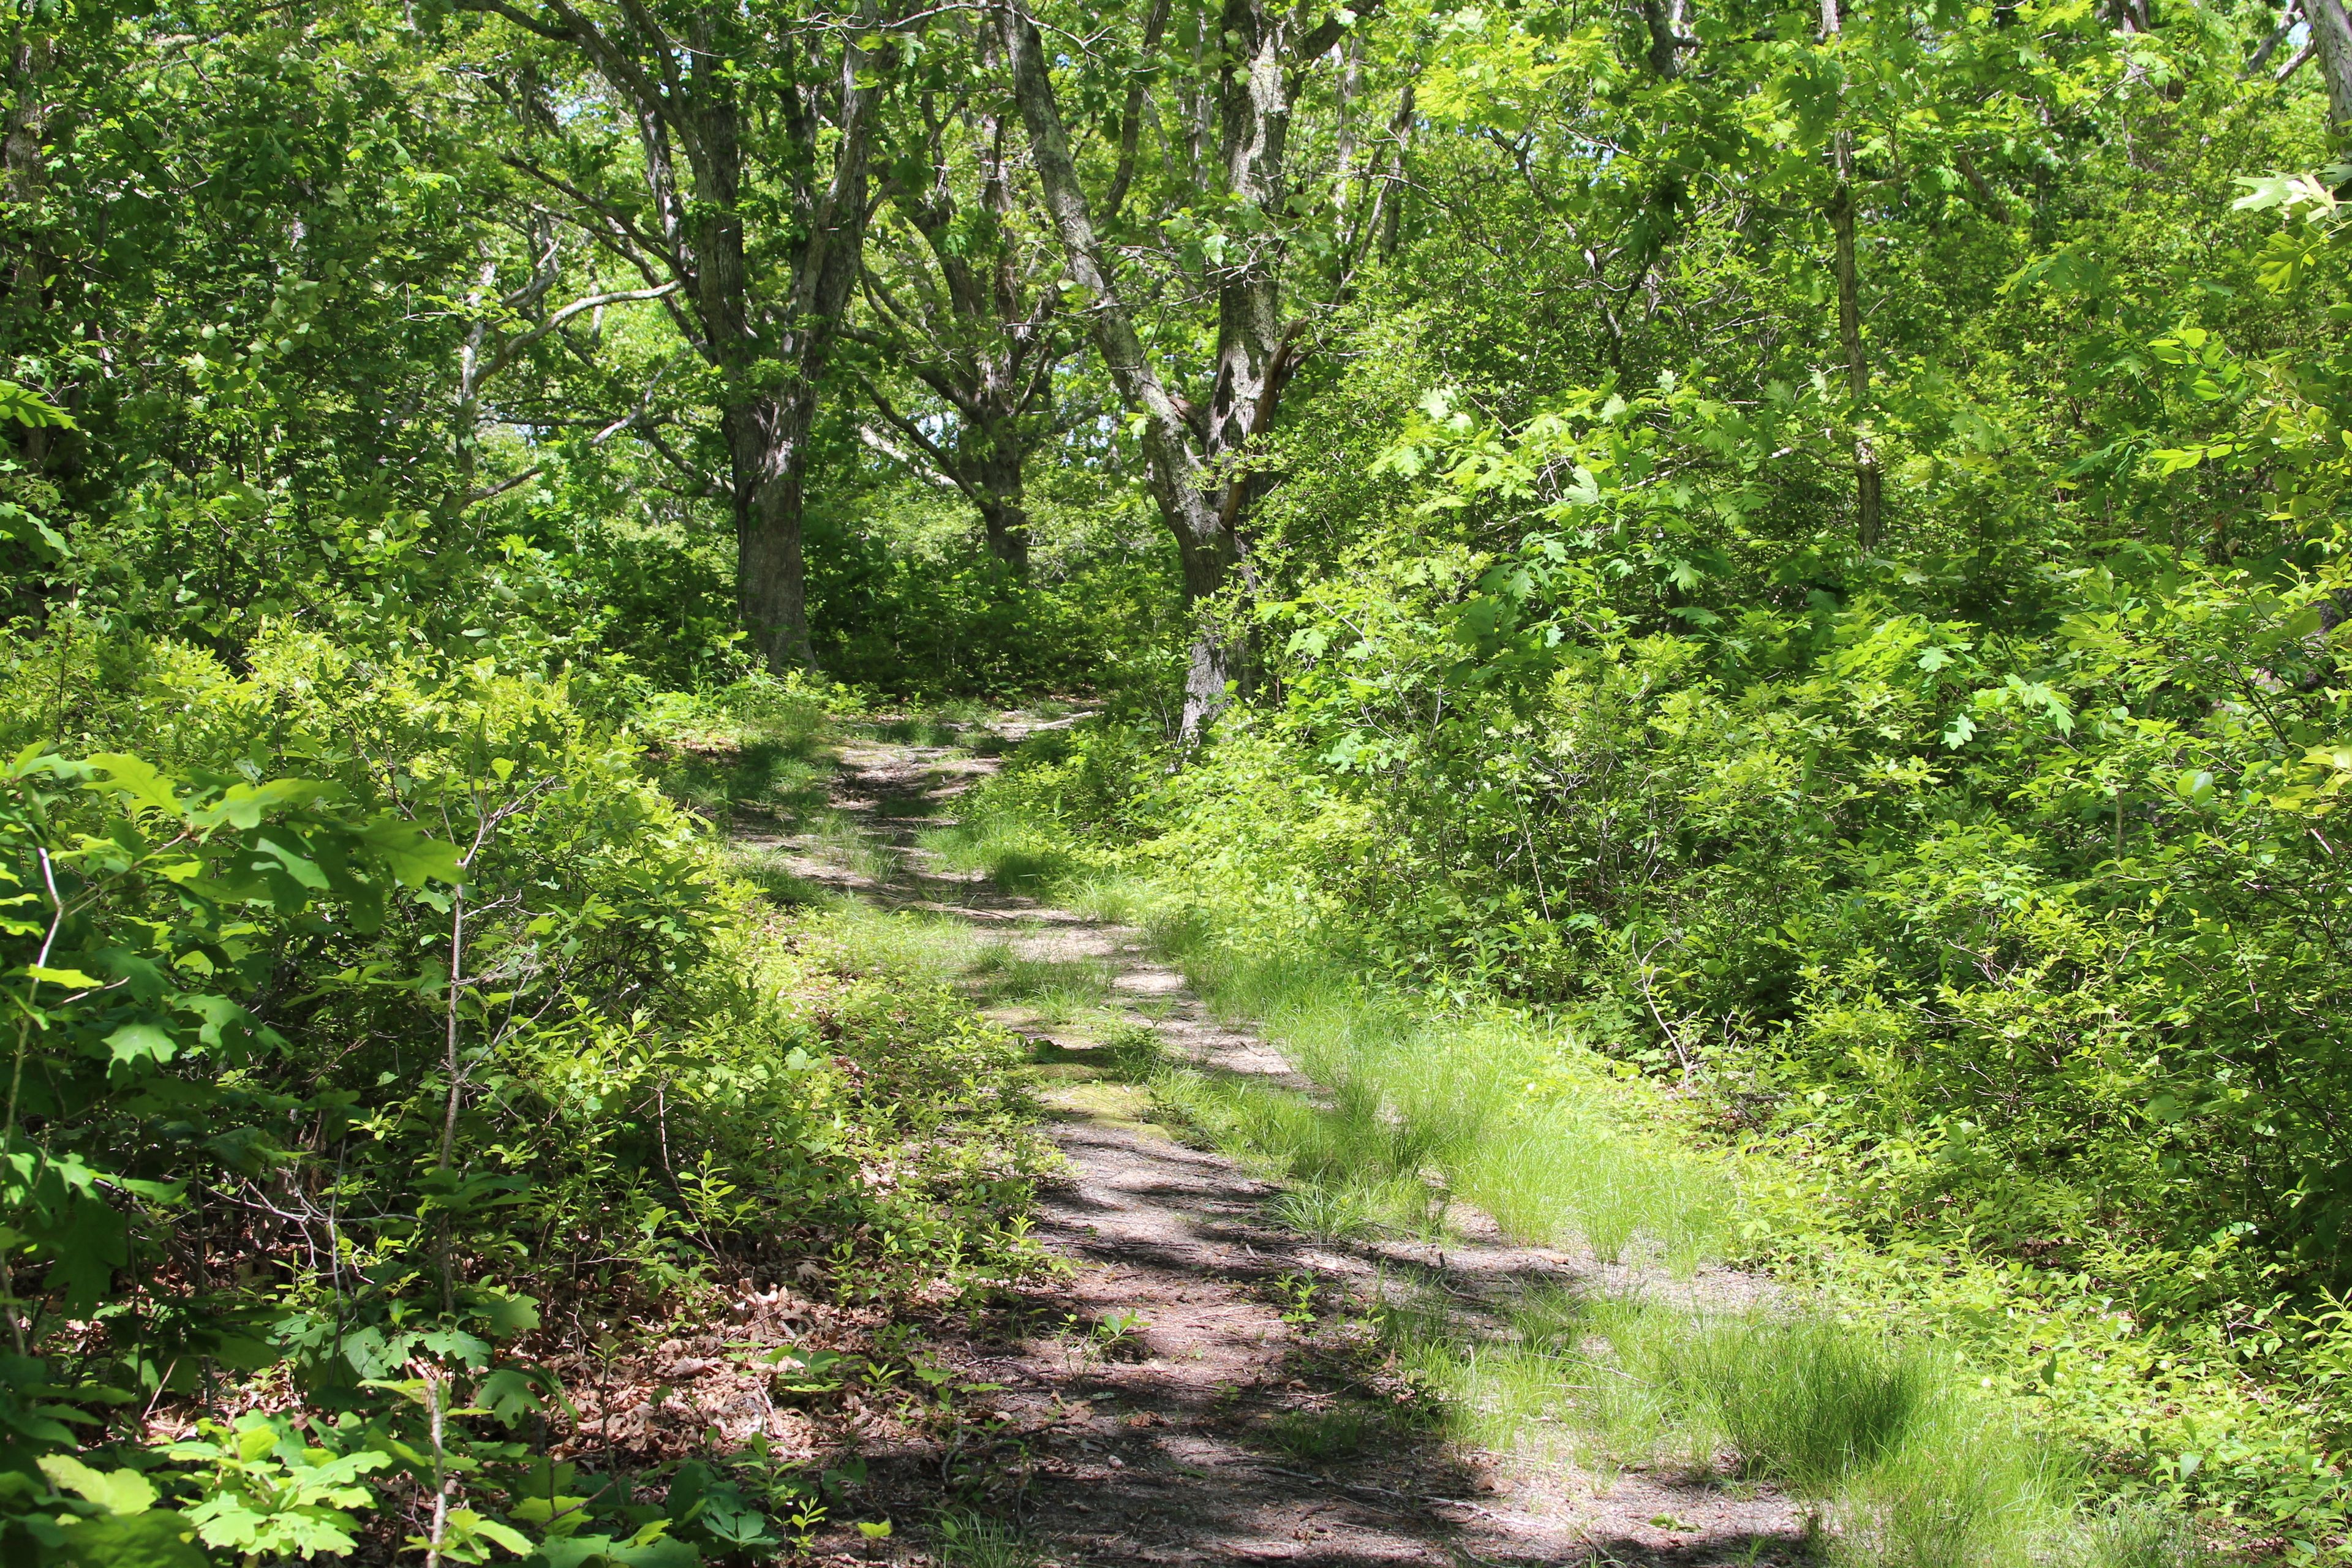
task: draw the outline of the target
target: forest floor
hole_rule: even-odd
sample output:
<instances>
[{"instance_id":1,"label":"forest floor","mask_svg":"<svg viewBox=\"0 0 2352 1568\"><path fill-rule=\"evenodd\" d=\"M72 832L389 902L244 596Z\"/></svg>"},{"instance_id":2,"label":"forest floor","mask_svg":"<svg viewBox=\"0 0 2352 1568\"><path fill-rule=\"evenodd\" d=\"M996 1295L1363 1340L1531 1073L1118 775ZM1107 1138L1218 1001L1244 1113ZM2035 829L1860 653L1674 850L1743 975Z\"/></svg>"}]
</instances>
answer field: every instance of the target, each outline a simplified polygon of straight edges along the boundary
<instances>
[{"instance_id":1,"label":"forest floor","mask_svg":"<svg viewBox=\"0 0 2352 1568\"><path fill-rule=\"evenodd\" d=\"M1134 1067L1138 1047L1211 1073L1259 1075L1312 1095L1322 1092L1248 1028L1215 1017L1178 972L1154 960L1142 932L1004 891L982 877L946 871L915 839L952 821L954 800L995 764L968 749L859 739L839 746L830 835L793 835L747 818L734 827L740 851L860 902L953 953L964 983L992 1019L1028 1038L1066 1170L1041 1195L1034 1236L1061 1266L1015 1310L938 1327L929 1353L970 1390L950 1436L903 1433L874 1448L867 1501L912 1523L961 1499L985 1510L857 1549L866 1561L1085 1564L1210 1563L1759 1564L1805 1560L1808 1521L1793 1500L1717 1471L1575 1462L1567 1441L1546 1455L1498 1456L1450 1439L1424 1398L1395 1374L1371 1322L1383 1300L1440 1297L1471 1336L1533 1287L1736 1305L1769 1289L1761 1280L1717 1270L1683 1279L1506 1242L1483 1216L1454 1208L1442 1237L1320 1242L1283 1226L1270 1211L1280 1188L1159 1123Z\"/></svg>"}]
</instances>

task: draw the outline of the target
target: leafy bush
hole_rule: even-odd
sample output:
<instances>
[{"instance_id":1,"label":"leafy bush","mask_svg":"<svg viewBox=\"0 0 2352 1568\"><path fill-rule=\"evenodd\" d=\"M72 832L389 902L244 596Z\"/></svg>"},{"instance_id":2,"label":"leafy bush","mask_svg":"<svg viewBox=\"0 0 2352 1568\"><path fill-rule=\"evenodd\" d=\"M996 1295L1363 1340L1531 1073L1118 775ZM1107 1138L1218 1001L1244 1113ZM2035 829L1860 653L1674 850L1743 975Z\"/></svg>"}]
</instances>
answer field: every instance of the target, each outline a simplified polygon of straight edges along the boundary
<instances>
[{"instance_id":1,"label":"leafy bush","mask_svg":"<svg viewBox=\"0 0 2352 1568\"><path fill-rule=\"evenodd\" d=\"M551 1301L614 1315L738 1269L778 1271L813 1252L879 1290L996 1257L1029 1191L1013 1046L942 990L908 987L790 947L640 769L638 742L587 721L560 679L414 654L363 658L320 639L281 633L254 646L247 675L184 646L116 643L93 651L117 679L65 704L82 736L143 752L23 744L0 775L0 931L11 1009L0 1295L13 1342L0 1370L5 1539L80 1562L195 1562L186 1540L250 1557L344 1551L385 1528L389 1495L428 1499L418 1541L457 1561L520 1550L557 1521L528 1505L546 1460L516 1436L564 1419L562 1386L532 1356ZM629 1489L598 1481L559 1529L593 1558L638 1562L667 1531L723 1546L700 1510L628 1520ZM16 741L58 715L55 646L18 644L5 676Z\"/></svg>"}]
</instances>

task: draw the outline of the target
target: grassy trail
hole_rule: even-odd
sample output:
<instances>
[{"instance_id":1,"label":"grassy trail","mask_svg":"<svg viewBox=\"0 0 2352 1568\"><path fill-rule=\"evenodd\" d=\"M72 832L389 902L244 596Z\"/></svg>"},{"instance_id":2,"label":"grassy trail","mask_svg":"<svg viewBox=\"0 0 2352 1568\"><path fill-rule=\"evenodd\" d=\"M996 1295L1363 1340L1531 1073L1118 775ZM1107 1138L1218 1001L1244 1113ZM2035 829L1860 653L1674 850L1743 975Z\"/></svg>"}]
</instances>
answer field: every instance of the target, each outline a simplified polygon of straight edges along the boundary
<instances>
[{"instance_id":1,"label":"grassy trail","mask_svg":"<svg viewBox=\"0 0 2352 1568\"><path fill-rule=\"evenodd\" d=\"M1424 1205L1421 1224L1376 1224L1329 1208L1330 1182L1267 1180L1268 1165L1202 1148L1212 1102L1315 1124L1344 1124L1332 1096L1255 1030L1222 1019L1137 927L1012 892L984 872L955 869L934 849L964 792L993 764L962 746L872 738L841 746L827 813L794 834L739 823L736 841L755 874L834 893L841 940L964 987L994 1020L1027 1037L1068 1173L1043 1196L1036 1237L1071 1268L1066 1289L1018 1335L978 1336L963 1350L972 1374L1003 1385L998 1417L1024 1434L1032 1482L1003 1556L987 1561L1142 1562L1764 1563L1805 1561L1816 1522L1774 1486L1725 1474L1714 1450L1628 1461L1581 1451L1545 1406L1561 1364L1527 1351L1535 1324L1580 1342L1584 1302L1642 1300L1677 1319L1737 1316L1760 1297L1762 1282L1723 1270L1515 1244L1471 1205ZM1484 1445L1433 1395L1463 1392L1465 1367L1491 1415ZM1401 1156L1353 1152L1394 1185ZM1448 1346L1444 1367L1413 1347Z\"/></svg>"}]
</instances>

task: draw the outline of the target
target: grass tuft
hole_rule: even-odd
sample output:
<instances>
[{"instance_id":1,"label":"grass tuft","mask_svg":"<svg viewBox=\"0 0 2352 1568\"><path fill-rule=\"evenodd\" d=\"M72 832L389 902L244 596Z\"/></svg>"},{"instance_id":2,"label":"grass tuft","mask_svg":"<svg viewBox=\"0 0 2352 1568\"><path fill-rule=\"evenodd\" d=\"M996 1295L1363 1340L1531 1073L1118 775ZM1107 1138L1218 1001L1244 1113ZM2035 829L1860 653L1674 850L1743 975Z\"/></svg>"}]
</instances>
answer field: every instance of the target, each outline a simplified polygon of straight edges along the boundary
<instances>
[{"instance_id":1,"label":"grass tuft","mask_svg":"<svg viewBox=\"0 0 2352 1568\"><path fill-rule=\"evenodd\" d=\"M1338 1242L1362 1239L1379 1228L1379 1221L1370 1195L1360 1187L1309 1183L1286 1188L1268 1207L1268 1214L1281 1226L1318 1241Z\"/></svg>"},{"instance_id":2,"label":"grass tuft","mask_svg":"<svg viewBox=\"0 0 2352 1568\"><path fill-rule=\"evenodd\" d=\"M1267 1420L1263 1428L1266 1439L1282 1451L1307 1461L1326 1461L1355 1455L1366 1447L1376 1427L1370 1414L1355 1405L1341 1405L1324 1409L1286 1411Z\"/></svg>"},{"instance_id":3,"label":"grass tuft","mask_svg":"<svg viewBox=\"0 0 2352 1568\"><path fill-rule=\"evenodd\" d=\"M950 872L982 874L1004 891L1034 895L1070 872L1075 864L1067 849L1051 837L1016 819L993 816L925 831L917 837L919 845Z\"/></svg>"},{"instance_id":4,"label":"grass tuft","mask_svg":"<svg viewBox=\"0 0 2352 1568\"><path fill-rule=\"evenodd\" d=\"M2071 1568L2195 1568L2210 1561L2210 1552L2187 1521L2176 1515L2152 1506L2117 1506L2088 1521L2076 1535L2074 1552L2058 1559Z\"/></svg>"},{"instance_id":5,"label":"grass tuft","mask_svg":"<svg viewBox=\"0 0 2352 1568\"><path fill-rule=\"evenodd\" d=\"M1138 926L1143 922L1155 900L1150 886L1129 879L1097 877L1074 881L1055 890L1063 905L1091 920L1119 926Z\"/></svg>"},{"instance_id":6,"label":"grass tuft","mask_svg":"<svg viewBox=\"0 0 2352 1568\"><path fill-rule=\"evenodd\" d=\"M758 891L768 901L782 908L798 909L819 904L828 896L820 884L793 873L779 863L772 851L730 845L724 857L728 870Z\"/></svg>"},{"instance_id":7,"label":"grass tuft","mask_svg":"<svg viewBox=\"0 0 2352 1568\"><path fill-rule=\"evenodd\" d=\"M1778 1480L1809 1495L1826 1495L1847 1479L1880 1464L1914 1433L1947 1370L1919 1348L1828 1319L1808 1317L1777 1321L1745 1320L1691 1325L1687 1342L1675 1348L1671 1363L1658 1369L1714 1420L1747 1472Z\"/></svg>"},{"instance_id":8,"label":"grass tuft","mask_svg":"<svg viewBox=\"0 0 2352 1568\"><path fill-rule=\"evenodd\" d=\"M937 1522L940 1561L955 1568L1032 1568L1042 1560L1038 1548L1017 1525L970 1510L954 1510L941 1515Z\"/></svg>"},{"instance_id":9,"label":"grass tuft","mask_svg":"<svg viewBox=\"0 0 2352 1568\"><path fill-rule=\"evenodd\" d=\"M1115 972L1098 959L1029 959L1014 955L1009 945L1000 942L978 953L971 967L973 981L989 1001L1019 1001L1044 1007L1048 1005L1073 1012L1103 1004L1112 994Z\"/></svg>"}]
</instances>

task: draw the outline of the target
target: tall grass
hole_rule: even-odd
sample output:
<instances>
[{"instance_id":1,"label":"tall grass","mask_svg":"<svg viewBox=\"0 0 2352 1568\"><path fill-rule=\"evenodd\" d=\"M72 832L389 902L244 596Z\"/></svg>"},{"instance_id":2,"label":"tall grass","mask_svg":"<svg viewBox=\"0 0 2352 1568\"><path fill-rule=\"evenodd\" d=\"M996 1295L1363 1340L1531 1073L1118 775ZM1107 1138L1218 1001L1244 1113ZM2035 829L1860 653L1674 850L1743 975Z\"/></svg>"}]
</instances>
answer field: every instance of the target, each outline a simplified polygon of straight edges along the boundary
<instances>
[{"instance_id":1,"label":"tall grass","mask_svg":"<svg viewBox=\"0 0 2352 1568\"><path fill-rule=\"evenodd\" d=\"M1860 1568L2180 1568L2201 1559L2196 1541L2178 1521L2156 1512L2083 1512L2079 1470L1981 1392L1962 1363L1939 1348L1822 1314L1725 1313L1555 1291L1533 1293L1504 1311L1501 1321L1466 1321L1456 1307L1416 1298L1384 1304L1383 1333L1401 1363L1435 1397L1449 1432L1462 1440L1539 1459L1571 1458L1596 1469L1633 1461L1769 1483L1815 1506L1829 1560Z\"/></svg>"},{"instance_id":2,"label":"tall grass","mask_svg":"<svg viewBox=\"0 0 2352 1568\"><path fill-rule=\"evenodd\" d=\"M1194 912L1146 913L1151 940L1219 1012L1248 1017L1308 1076L1332 1091L1329 1107L1277 1103L1282 1092L1260 1085L1199 1083L1170 1094L1172 1107L1231 1142L1260 1150L1292 1177L1324 1183L1335 1173L1376 1173L1378 1181L1425 1176L1449 1200L1475 1205L1515 1238L1558 1246L1582 1243L1606 1262L1651 1256L1683 1272L1722 1255L1738 1228L1738 1196L1722 1166L1676 1147L1665 1137L1612 1121L1607 1110L1625 1098L1601 1064L1559 1037L1500 1013L1463 1016L1432 1010L1367 987L1361 975L1314 952L1294 948L1240 952Z\"/></svg>"},{"instance_id":3,"label":"tall grass","mask_svg":"<svg viewBox=\"0 0 2352 1568\"><path fill-rule=\"evenodd\" d=\"M973 822L945 826L919 834L917 844L950 872L982 873L1008 892L1035 894L1070 873L1075 864L1068 853L1052 836L1041 833L1013 818L987 816Z\"/></svg>"}]
</instances>

